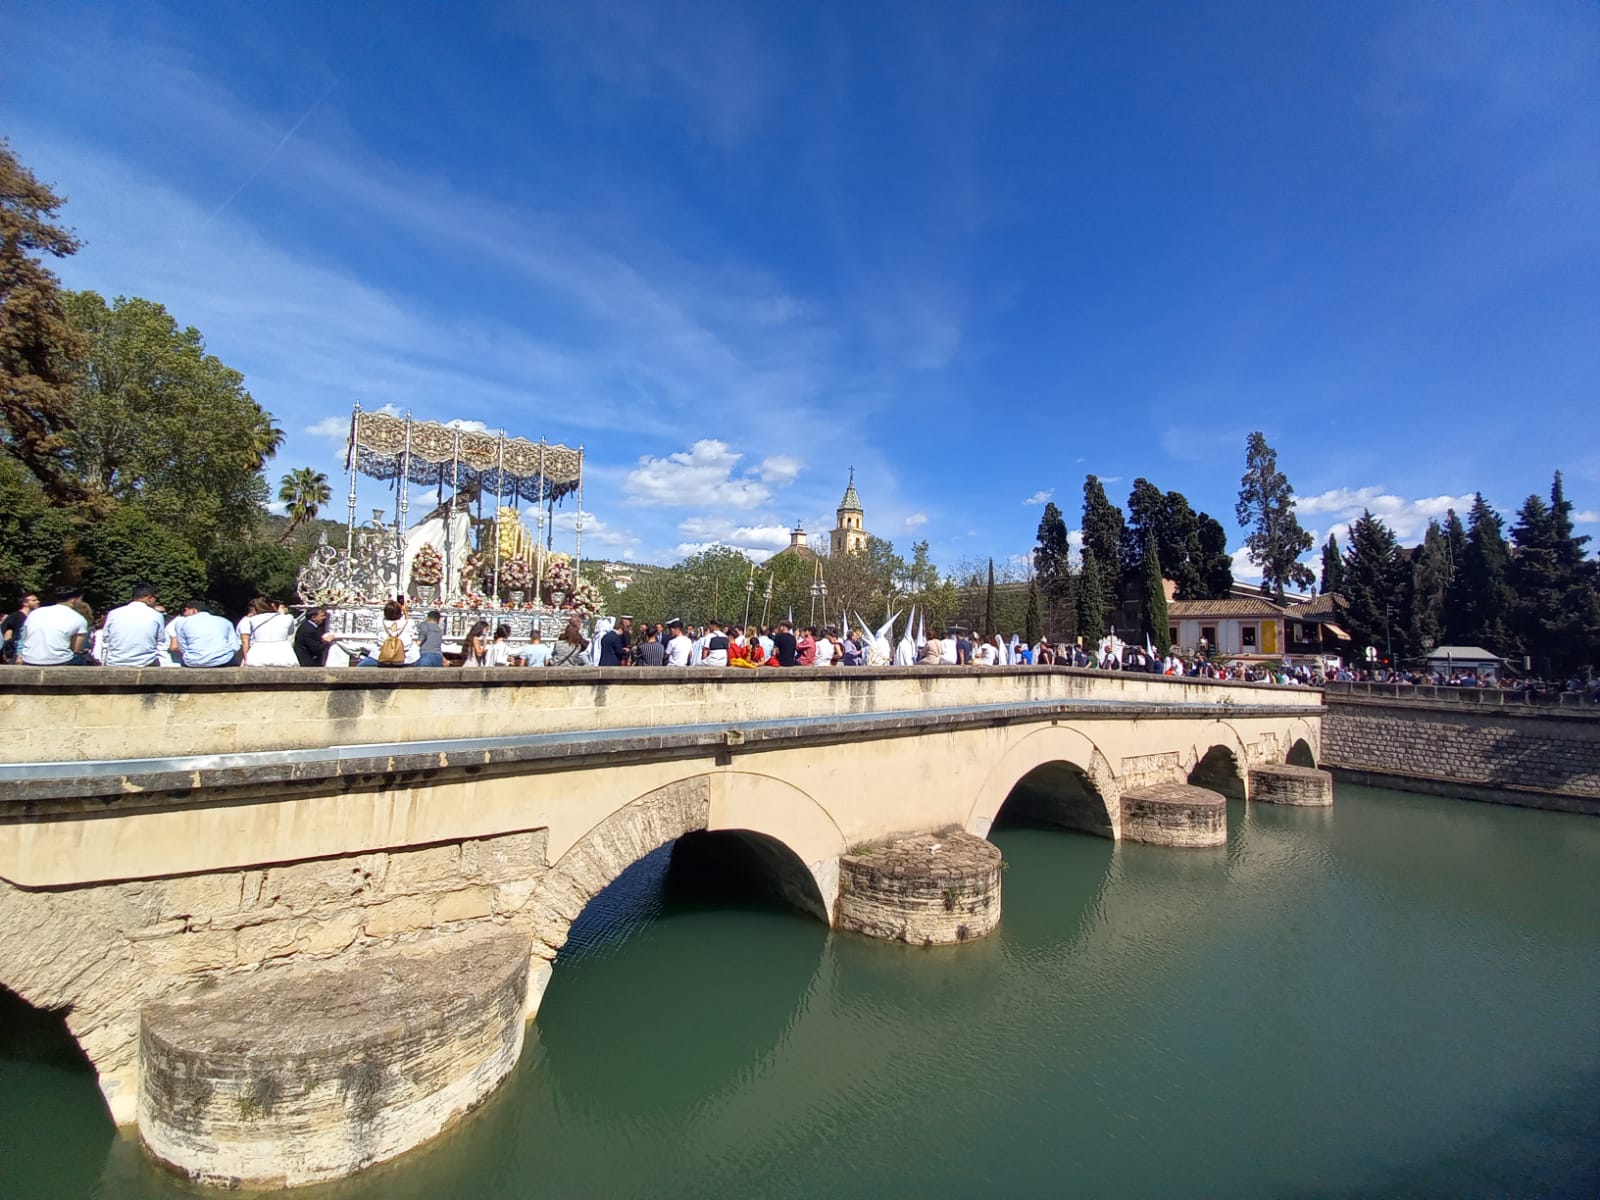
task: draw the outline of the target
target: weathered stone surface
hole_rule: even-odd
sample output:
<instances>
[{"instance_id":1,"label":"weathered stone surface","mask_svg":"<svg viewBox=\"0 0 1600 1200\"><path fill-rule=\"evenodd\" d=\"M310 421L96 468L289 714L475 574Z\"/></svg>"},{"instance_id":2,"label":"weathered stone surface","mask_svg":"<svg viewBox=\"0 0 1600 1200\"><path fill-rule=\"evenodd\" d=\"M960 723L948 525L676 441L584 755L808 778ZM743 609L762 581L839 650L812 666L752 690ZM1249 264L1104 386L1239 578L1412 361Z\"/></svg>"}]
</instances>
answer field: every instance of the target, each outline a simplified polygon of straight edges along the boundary
<instances>
[{"instance_id":1,"label":"weathered stone surface","mask_svg":"<svg viewBox=\"0 0 1600 1200\"><path fill-rule=\"evenodd\" d=\"M484 932L352 955L337 966L276 968L233 980L184 1003L152 1006L144 1012L140 1040L139 1134L154 1155L193 1180L229 1186L282 1187L331 1180L398 1155L432 1137L483 1100L515 1064L523 1039L529 957L527 939L516 933Z\"/></svg>"},{"instance_id":2,"label":"weathered stone surface","mask_svg":"<svg viewBox=\"0 0 1600 1200\"><path fill-rule=\"evenodd\" d=\"M1001 912L1001 853L992 843L962 831L903 838L890 844L844 855L840 860L840 885L836 922L839 928L875 937L921 945L953 944L984 936L998 926Z\"/></svg>"},{"instance_id":3,"label":"weathered stone surface","mask_svg":"<svg viewBox=\"0 0 1600 1200\"><path fill-rule=\"evenodd\" d=\"M1271 764L1250 767L1251 799L1256 802L1298 806L1322 807L1333 805L1333 778L1330 772L1319 769L1282 764Z\"/></svg>"},{"instance_id":4,"label":"weathered stone surface","mask_svg":"<svg viewBox=\"0 0 1600 1200\"><path fill-rule=\"evenodd\" d=\"M303 861L264 868L53 890L20 889L0 879L0 982L36 1006L68 1008L68 1023L93 1061L114 1120L123 1125L135 1120L137 1027L140 1010L196 982L224 980L262 967L333 958L447 926L529 926L526 902L543 872L547 830L535 830L477 839L465 843Z\"/></svg>"},{"instance_id":5,"label":"weathered stone surface","mask_svg":"<svg viewBox=\"0 0 1600 1200\"><path fill-rule=\"evenodd\" d=\"M1226 798L1216 792L1183 784L1165 783L1125 791L1122 796L1122 835L1125 840L1174 847L1200 847L1222 845L1227 839Z\"/></svg>"},{"instance_id":6,"label":"weathered stone surface","mask_svg":"<svg viewBox=\"0 0 1600 1200\"><path fill-rule=\"evenodd\" d=\"M1329 690L1321 757L1324 766L1361 773L1367 783L1428 791L1428 782L1467 785L1460 794L1508 803L1584 810L1583 800L1600 799L1600 712L1506 704L1501 692L1466 689L1415 689L1404 695ZM1429 694L1412 699L1410 692Z\"/></svg>"}]
</instances>

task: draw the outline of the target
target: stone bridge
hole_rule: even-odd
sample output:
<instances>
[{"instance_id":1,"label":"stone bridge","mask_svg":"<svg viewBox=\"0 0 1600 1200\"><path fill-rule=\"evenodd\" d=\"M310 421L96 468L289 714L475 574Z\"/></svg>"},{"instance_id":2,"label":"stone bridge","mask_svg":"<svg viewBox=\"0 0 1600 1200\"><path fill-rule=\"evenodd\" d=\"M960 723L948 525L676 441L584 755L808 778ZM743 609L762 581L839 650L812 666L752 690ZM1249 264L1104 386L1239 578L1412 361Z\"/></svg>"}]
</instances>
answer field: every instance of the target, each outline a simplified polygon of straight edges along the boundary
<instances>
[{"instance_id":1,"label":"stone bridge","mask_svg":"<svg viewBox=\"0 0 1600 1200\"><path fill-rule=\"evenodd\" d=\"M59 1011L96 1071L113 1118L134 1123L155 1154L198 1180L275 1185L333 1178L414 1147L481 1100L513 1065L572 922L591 899L636 860L671 841L752 876L833 927L928 944L981 935L999 918L999 857L983 839L1002 808L1094 834L1181 846L1217 845L1226 836L1224 797L1327 803L1321 760L1321 692L1055 669L426 671L422 672L10 670L0 700L0 986L36 1009Z\"/></svg>"}]
</instances>

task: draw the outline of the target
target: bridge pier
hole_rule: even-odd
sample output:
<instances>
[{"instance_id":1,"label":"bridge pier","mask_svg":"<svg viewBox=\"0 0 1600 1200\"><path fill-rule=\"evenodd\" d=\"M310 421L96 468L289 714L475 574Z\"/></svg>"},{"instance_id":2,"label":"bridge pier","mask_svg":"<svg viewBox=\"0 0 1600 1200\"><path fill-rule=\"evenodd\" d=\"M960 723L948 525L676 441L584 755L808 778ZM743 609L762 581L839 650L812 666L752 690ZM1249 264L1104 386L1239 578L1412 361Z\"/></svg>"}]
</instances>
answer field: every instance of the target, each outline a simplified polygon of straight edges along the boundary
<instances>
[{"instance_id":1,"label":"bridge pier","mask_svg":"<svg viewBox=\"0 0 1600 1200\"><path fill-rule=\"evenodd\" d=\"M873 848L861 848L841 856L836 927L869 936L927 946L958 943L986 935L997 927L1001 913L1001 857L999 849L985 839L954 830L939 834L923 834Z\"/></svg>"},{"instance_id":2,"label":"bridge pier","mask_svg":"<svg viewBox=\"0 0 1600 1200\"><path fill-rule=\"evenodd\" d=\"M1249 772L1251 799L1257 802L1297 806L1325 807L1333 805L1333 777L1330 772L1310 767L1285 764L1263 764L1251 768Z\"/></svg>"},{"instance_id":3,"label":"bridge pier","mask_svg":"<svg viewBox=\"0 0 1600 1200\"><path fill-rule=\"evenodd\" d=\"M1121 829L1124 840L1173 847L1201 847L1221 845L1227 841L1226 798L1218 792L1185 784L1162 783L1123 791L1121 798Z\"/></svg>"},{"instance_id":4,"label":"bridge pier","mask_svg":"<svg viewBox=\"0 0 1600 1200\"><path fill-rule=\"evenodd\" d=\"M138 1133L154 1157L196 1182L229 1187L290 1187L338 1179L421 1145L483 1101L515 1065L523 1044L529 953L525 936L499 932L430 939L380 953L360 954L334 967L269 969L222 985L184 1001L150 1007L142 1014Z\"/></svg>"}]
</instances>

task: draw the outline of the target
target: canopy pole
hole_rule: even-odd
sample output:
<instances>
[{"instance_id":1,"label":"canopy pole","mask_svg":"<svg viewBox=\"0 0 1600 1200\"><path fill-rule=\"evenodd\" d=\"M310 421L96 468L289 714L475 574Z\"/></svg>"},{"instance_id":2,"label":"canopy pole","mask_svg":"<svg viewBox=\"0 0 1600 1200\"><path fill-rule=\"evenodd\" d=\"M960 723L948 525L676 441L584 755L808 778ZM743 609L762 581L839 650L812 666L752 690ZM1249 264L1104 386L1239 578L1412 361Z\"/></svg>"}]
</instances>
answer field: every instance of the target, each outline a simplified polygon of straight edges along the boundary
<instances>
[{"instance_id":1,"label":"canopy pole","mask_svg":"<svg viewBox=\"0 0 1600 1200\"><path fill-rule=\"evenodd\" d=\"M460 431L458 427L453 432L452 442L451 479L452 493L448 512L445 536L445 564L444 585L440 591L440 599L457 594L459 581L456 571L453 534L455 517L457 512L460 475L459 470L459 451Z\"/></svg>"},{"instance_id":2,"label":"canopy pole","mask_svg":"<svg viewBox=\"0 0 1600 1200\"><path fill-rule=\"evenodd\" d=\"M500 522L501 517L505 435L501 430L497 439L497 461L494 517L492 526L494 533L493 594L496 606L500 604L499 582L501 534Z\"/></svg>"},{"instance_id":3,"label":"canopy pole","mask_svg":"<svg viewBox=\"0 0 1600 1200\"><path fill-rule=\"evenodd\" d=\"M544 519L545 462L546 440L541 436L540 447L538 484L535 501L536 521L536 535L534 543L536 568L535 587L533 597L535 604L542 604L542 575L546 552L543 543Z\"/></svg>"},{"instance_id":4,"label":"canopy pole","mask_svg":"<svg viewBox=\"0 0 1600 1200\"><path fill-rule=\"evenodd\" d=\"M395 576L395 598L404 595L407 579L407 565L405 561L404 531L409 509L409 491L408 484L412 422L411 413L408 408L405 419L405 440L397 483L397 504L395 530L396 559Z\"/></svg>"},{"instance_id":5,"label":"canopy pole","mask_svg":"<svg viewBox=\"0 0 1600 1200\"><path fill-rule=\"evenodd\" d=\"M575 523L575 556L573 577L575 594L581 581L583 510L583 469L584 447L580 442L578 454L577 511Z\"/></svg>"},{"instance_id":6,"label":"canopy pole","mask_svg":"<svg viewBox=\"0 0 1600 1200\"><path fill-rule=\"evenodd\" d=\"M357 450L357 431L361 409L358 400L353 407L346 461L349 484L346 539L346 566L350 564L353 554L353 532L355 527L357 498L356 470Z\"/></svg>"}]
</instances>

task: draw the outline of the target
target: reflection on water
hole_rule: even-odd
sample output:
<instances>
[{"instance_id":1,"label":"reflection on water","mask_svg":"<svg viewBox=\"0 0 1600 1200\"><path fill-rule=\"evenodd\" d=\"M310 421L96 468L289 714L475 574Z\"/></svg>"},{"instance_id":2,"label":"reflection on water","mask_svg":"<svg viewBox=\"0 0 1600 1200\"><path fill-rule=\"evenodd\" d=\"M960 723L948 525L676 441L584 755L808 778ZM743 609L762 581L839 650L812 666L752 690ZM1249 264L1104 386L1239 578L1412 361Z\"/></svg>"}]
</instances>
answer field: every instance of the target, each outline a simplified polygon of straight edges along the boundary
<instances>
[{"instance_id":1,"label":"reflection on water","mask_svg":"<svg viewBox=\"0 0 1600 1200\"><path fill-rule=\"evenodd\" d=\"M436 1144L355 1180L301 1194L344 1200L593 1196L1173 1196L1420 1197L1600 1194L1600 1024L1594 1007L1600 992L1600 820L1342 787L1332 811L1231 804L1229 846L1200 854L1124 844L1043 828L1001 827L1006 911L998 935L963 947L915 949L842 935L765 902L705 894L655 854L606 891L576 925L516 1074L485 1107ZM191 1194L104 1128L91 1082L53 1064L0 1059L0 1195L141 1198Z\"/></svg>"}]
</instances>

